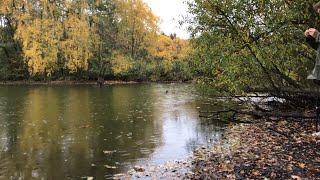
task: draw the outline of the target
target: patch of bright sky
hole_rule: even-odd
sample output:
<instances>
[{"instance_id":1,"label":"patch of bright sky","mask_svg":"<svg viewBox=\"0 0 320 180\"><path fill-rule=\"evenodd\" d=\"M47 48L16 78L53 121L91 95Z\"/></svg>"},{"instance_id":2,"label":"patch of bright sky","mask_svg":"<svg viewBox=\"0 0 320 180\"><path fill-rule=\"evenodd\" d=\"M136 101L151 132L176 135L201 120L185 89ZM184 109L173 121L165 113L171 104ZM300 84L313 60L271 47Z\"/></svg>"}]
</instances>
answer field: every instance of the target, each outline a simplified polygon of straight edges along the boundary
<instances>
[{"instance_id":1,"label":"patch of bright sky","mask_svg":"<svg viewBox=\"0 0 320 180\"><path fill-rule=\"evenodd\" d=\"M184 2L187 0L142 0L150 7L154 13L154 14L160 18L160 30L166 34L168 35L171 34L176 33L178 37L186 39L188 39L190 36L186 29L186 27L180 27L179 22L179 21L183 19L183 16L187 15L188 5Z\"/></svg>"}]
</instances>

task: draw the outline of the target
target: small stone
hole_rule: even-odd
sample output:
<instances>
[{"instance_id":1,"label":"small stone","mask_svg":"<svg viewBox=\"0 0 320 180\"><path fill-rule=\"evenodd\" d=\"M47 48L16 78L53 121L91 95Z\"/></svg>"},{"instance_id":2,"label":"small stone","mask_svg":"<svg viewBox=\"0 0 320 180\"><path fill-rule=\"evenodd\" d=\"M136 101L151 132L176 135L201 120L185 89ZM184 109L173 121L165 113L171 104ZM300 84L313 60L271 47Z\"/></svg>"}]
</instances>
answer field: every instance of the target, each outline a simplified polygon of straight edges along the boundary
<instances>
[{"instance_id":1,"label":"small stone","mask_svg":"<svg viewBox=\"0 0 320 180\"><path fill-rule=\"evenodd\" d=\"M137 172L144 172L145 170L143 167L139 166L134 166L134 170Z\"/></svg>"}]
</instances>

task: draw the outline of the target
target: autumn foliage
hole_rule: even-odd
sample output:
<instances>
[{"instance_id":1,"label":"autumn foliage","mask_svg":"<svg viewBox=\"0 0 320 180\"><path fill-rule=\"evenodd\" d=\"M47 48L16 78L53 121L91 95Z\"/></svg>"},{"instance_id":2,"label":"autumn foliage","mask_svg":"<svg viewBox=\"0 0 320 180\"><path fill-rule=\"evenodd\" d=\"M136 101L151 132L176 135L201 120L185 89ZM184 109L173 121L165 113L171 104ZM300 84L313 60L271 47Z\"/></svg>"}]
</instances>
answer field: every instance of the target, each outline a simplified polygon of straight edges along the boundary
<instances>
[{"instance_id":1,"label":"autumn foliage","mask_svg":"<svg viewBox=\"0 0 320 180\"><path fill-rule=\"evenodd\" d=\"M65 79L69 78L84 79L111 78L151 80L173 79L173 75L169 76L175 68L173 61L180 65L185 72L187 68L186 57L188 50L188 42L175 36L170 37L160 33L158 25L159 19L142 0L113 0L109 1L99 0L88 1L84 0L59 1L37 0L20 1L12 0L1 0L0 5L0 38L0 56L4 65L1 71L1 78L14 80L18 77L25 79L33 78L40 79ZM183 79L189 79L190 75L183 75ZM168 68L167 60L171 63ZM182 71L176 68L177 73Z\"/></svg>"}]
</instances>

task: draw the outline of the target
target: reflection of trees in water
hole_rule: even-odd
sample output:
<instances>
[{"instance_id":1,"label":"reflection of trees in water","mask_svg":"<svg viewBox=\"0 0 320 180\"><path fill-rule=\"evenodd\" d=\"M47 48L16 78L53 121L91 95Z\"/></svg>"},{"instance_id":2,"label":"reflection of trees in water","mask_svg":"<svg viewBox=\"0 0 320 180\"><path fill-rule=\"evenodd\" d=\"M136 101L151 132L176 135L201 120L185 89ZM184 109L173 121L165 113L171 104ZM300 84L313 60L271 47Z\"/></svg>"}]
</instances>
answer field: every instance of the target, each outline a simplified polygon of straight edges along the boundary
<instances>
[{"instance_id":1,"label":"reflection of trees in water","mask_svg":"<svg viewBox=\"0 0 320 180\"><path fill-rule=\"evenodd\" d=\"M94 98L97 103L91 107L91 111L95 114L94 118L96 129L100 129L100 133L96 136L95 153L95 161L96 161L110 165L116 165L115 162L133 162L137 159L146 157L151 154L157 145L158 144L149 139L155 135L157 128L154 124L153 119L151 115L152 111L151 107L152 99L148 85L144 86L139 85L137 86L122 86L108 87L91 91L91 98ZM117 150L117 152L110 156L101 155L102 150ZM112 171L110 170L107 172L112 173L123 172L125 169L120 168ZM99 104L108 104L108 106L99 106ZM99 171L98 173L103 173L103 171ZM96 113L98 112L106 112L104 113ZM100 161L104 158L103 162Z\"/></svg>"},{"instance_id":2,"label":"reflection of trees in water","mask_svg":"<svg viewBox=\"0 0 320 180\"><path fill-rule=\"evenodd\" d=\"M7 168L6 170L0 170L0 176L17 178L21 177L28 179L35 177L49 179L60 179L73 178L78 179L83 176L94 176L98 179L103 179L105 175L125 171L125 163L134 163L138 160L149 157L160 145L164 145L163 138L165 131L164 126L172 123L177 126L181 125L181 129L176 130L191 138L185 146L188 151L193 150L202 141L207 141L215 135L219 134L213 121L199 120L198 113L193 104L188 104L194 99L185 92L178 92L188 88L176 86L125 85L100 88L95 88L83 86L75 87L36 87L28 88L27 87L0 89L0 122L6 126L0 126L0 138L8 140L2 141L0 145L9 150L0 152L0 166ZM112 170L106 169L103 165L118 166L120 169ZM117 152L109 155L102 154L106 150L117 150ZM195 134L191 134L183 127L188 127ZM186 138L182 137L183 141L183 146ZM168 88L168 94L165 93Z\"/></svg>"},{"instance_id":3,"label":"reflection of trees in water","mask_svg":"<svg viewBox=\"0 0 320 180\"><path fill-rule=\"evenodd\" d=\"M0 91L0 133L0 151L0 179L7 179L2 175L8 174L8 172L15 172L11 170L15 168L15 165L11 163L12 161L12 157L14 157L17 150L15 144L18 140L18 132L21 125L21 114L19 110L23 109L25 105L24 103L25 95L25 90L19 87L14 88L6 87L2 87Z\"/></svg>"},{"instance_id":4,"label":"reflection of trees in water","mask_svg":"<svg viewBox=\"0 0 320 180\"><path fill-rule=\"evenodd\" d=\"M0 148L1 152L3 152L3 150L8 150L12 149L12 147L17 140L17 132L19 128L21 121L21 114L19 110L23 109L25 105L24 103L25 95L25 90L19 87L12 88L8 87L2 87L0 91L0 139L1 137L0 142L1 143Z\"/></svg>"},{"instance_id":5,"label":"reflection of trees in water","mask_svg":"<svg viewBox=\"0 0 320 180\"><path fill-rule=\"evenodd\" d=\"M17 178L22 177L26 179L31 179L31 177L60 179L73 178L90 175L102 179L105 174L118 172L122 170L108 171L103 165L116 165L116 162L126 162L145 157L152 152L157 145L157 141L149 140L158 132L152 118L151 98L148 91L148 87L117 86L98 89L87 87L49 88L51 87L21 88L22 91L13 92L0 90L0 95L6 97L5 104L0 104L0 113L3 117L2 121L9 124L0 127L2 133L0 138L9 139L8 142L0 141L8 151L0 153L1 163L7 170L0 172L0 176ZM118 150L114 155L104 155L103 150ZM14 108L18 115L13 116L5 115L11 113ZM15 100L19 97L19 101Z\"/></svg>"},{"instance_id":6,"label":"reflection of trees in water","mask_svg":"<svg viewBox=\"0 0 320 180\"><path fill-rule=\"evenodd\" d=\"M68 172L67 168L72 167L70 159L65 157L69 157L66 153L65 149L72 149L72 147L64 147L64 143L65 139L69 138L63 130L67 128L73 142L78 142L81 134L84 134L84 131L76 130L78 126L73 122L76 122L76 118L70 118L72 122L65 122L65 116L76 113L72 110L69 112L63 112L68 109L63 104L64 99L60 97L58 93L50 88L24 88L28 92L25 98L25 102L16 102L17 104L21 103L24 105L24 109L16 109L21 111L21 117L18 119L9 119L12 121L16 121L21 122L19 127L16 133L11 133L11 135L20 137L11 149L15 151L3 155L7 156L11 154L12 158L8 159L8 170L4 176L16 178L21 177L27 179L42 177L59 178L63 177L60 172ZM84 149L88 149L88 145L81 143L71 143L71 145L80 145L84 147ZM85 109L81 115L83 117L88 117ZM80 148L76 146L77 151L78 153ZM81 158L85 158L82 153Z\"/></svg>"}]
</instances>

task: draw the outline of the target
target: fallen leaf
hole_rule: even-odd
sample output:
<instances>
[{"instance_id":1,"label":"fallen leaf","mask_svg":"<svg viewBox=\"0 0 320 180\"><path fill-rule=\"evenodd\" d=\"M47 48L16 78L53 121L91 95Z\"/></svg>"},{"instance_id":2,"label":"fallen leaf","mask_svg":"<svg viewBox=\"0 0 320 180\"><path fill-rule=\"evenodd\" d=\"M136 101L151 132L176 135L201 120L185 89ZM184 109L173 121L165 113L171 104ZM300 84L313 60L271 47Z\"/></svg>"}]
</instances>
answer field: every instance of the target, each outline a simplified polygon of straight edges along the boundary
<instances>
[{"instance_id":1,"label":"fallen leaf","mask_svg":"<svg viewBox=\"0 0 320 180\"><path fill-rule=\"evenodd\" d=\"M295 180L301 180L301 178L299 176L293 175L290 177Z\"/></svg>"},{"instance_id":2,"label":"fallen leaf","mask_svg":"<svg viewBox=\"0 0 320 180\"><path fill-rule=\"evenodd\" d=\"M106 168L109 169L116 169L118 167L114 166L105 165Z\"/></svg>"},{"instance_id":3,"label":"fallen leaf","mask_svg":"<svg viewBox=\"0 0 320 180\"><path fill-rule=\"evenodd\" d=\"M256 176L260 176L261 175L259 171L255 170L251 173Z\"/></svg>"},{"instance_id":4,"label":"fallen leaf","mask_svg":"<svg viewBox=\"0 0 320 180\"><path fill-rule=\"evenodd\" d=\"M303 163L299 163L299 167L303 169L305 168L305 164Z\"/></svg>"},{"instance_id":5,"label":"fallen leaf","mask_svg":"<svg viewBox=\"0 0 320 180\"><path fill-rule=\"evenodd\" d=\"M112 154L118 151L114 150L111 151L106 150L102 152L105 154Z\"/></svg>"}]
</instances>

